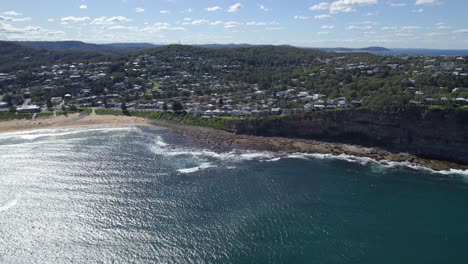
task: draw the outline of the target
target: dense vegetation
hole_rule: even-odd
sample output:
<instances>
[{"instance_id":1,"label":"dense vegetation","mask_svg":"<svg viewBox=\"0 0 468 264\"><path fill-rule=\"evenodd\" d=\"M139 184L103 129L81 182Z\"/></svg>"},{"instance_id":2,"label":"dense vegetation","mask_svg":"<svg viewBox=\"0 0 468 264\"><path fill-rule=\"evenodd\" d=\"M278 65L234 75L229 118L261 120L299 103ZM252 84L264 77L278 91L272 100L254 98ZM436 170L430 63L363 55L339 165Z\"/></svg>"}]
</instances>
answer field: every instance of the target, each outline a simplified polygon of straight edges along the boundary
<instances>
[{"instance_id":1,"label":"dense vegetation","mask_svg":"<svg viewBox=\"0 0 468 264\"><path fill-rule=\"evenodd\" d=\"M294 108L303 109L305 102L293 96L284 94L285 91L292 89L294 93L305 92L324 95L323 104L329 104L327 100L345 100L349 103L353 100L362 101L363 106L373 108L406 108L411 102L424 103L426 99L433 99L430 104L436 104L442 107L456 107L455 98L468 98L467 58L408 56L379 56L366 53L337 53L286 46L258 46L205 48L194 46L170 45L117 56L93 51L41 51L10 42L0 42L0 72L14 74L15 78L0 82L0 96L4 94L3 102L8 98L12 104L21 104L29 96L34 103L45 104L52 97L62 97L66 94L81 94L83 89L89 89L92 96L105 96L111 94L119 95L118 103L123 102L139 104L150 103L161 100L173 104L191 102L196 95L198 100L227 99L239 105L259 105L271 98L274 102L270 107ZM66 78L43 73L51 73L50 66L56 64L74 64L83 63L85 68L94 62L107 62L104 70L95 67L88 71L78 70L83 76L77 81ZM110 102L106 99L92 101L90 105L108 107ZM99 70L107 75L103 78L91 80L87 77ZM60 88L48 89L35 89L46 86ZM163 80L169 76L168 82Z\"/></svg>"}]
</instances>

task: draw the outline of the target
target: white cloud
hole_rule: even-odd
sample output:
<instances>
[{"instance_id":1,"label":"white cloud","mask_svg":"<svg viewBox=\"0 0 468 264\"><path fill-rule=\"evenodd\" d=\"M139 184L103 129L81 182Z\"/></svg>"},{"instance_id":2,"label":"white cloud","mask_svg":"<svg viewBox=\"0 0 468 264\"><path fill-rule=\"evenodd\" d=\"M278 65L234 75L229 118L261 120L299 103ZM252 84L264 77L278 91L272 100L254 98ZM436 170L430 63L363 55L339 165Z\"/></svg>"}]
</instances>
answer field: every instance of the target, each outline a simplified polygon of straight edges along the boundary
<instances>
[{"instance_id":1,"label":"white cloud","mask_svg":"<svg viewBox=\"0 0 468 264\"><path fill-rule=\"evenodd\" d=\"M19 18L12 17L0 16L0 21L17 22L24 22L31 21L32 19L31 17Z\"/></svg>"},{"instance_id":2,"label":"white cloud","mask_svg":"<svg viewBox=\"0 0 468 264\"><path fill-rule=\"evenodd\" d=\"M320 28L322 29L334 29L335 27L335 25L325 25Z\"/></svg>"},{"instance_id":3,"label":"white cloud","mask_svg":"<svg viewBox=\"0 0 468 264\"><path fill-rule=\"evenodd\" d=\"M351 12L352 12L356 11L356 7L365 6L375 5L377 4L377 0L339 0L332 2L329 7L330 13Z\"/></svg>"},{"instance_id":4,"label":"white cloud","mask_svg":"<svg viewBox=\"0 0 468 264\"><path fill-rule=\"evenodd\" d=\"M112 25L116 23L122 23L131 21L132 20L122 16L106 17L105 16L103 17L95 18L92 23L94 24L101 25ZM63 19L62 20L63 22Z\"/></svg>"},{"instance_id":5,"label":"white cloud","mask_svg":"<svg viewBox=\"0 0 468 264\"><path fill-rule=\"evenodd\" d=\"M305 16L296 15L295 17L294 15L294 19L299 20L306 20L310 18L311 17Z\"/></svg>"},{"instance_id":6,"label":"white cloud","mask_svg":"<svg viewBox=\"0 0 468 264\"><path fill-rule=\"evenodd\" d=\"M168 14L171 12L168 10L161 10L160 13L163 14Z\"/></svg>"},{"instance_id":7,"label":"white cloud","mask_svg":"<svg viewBox=\"0 0 468 264\"><path fill-rule=\"evenodd\" d=\"M322 15L318 15L314 16L314 18L319 20L332 18L332 16L327 14L320 14Z\"/></svg>"},{"instance_id":8,"label":"white cloud","mask_svg":"<svg viewBox=\"0 0 468 264\"><path fill-rule=\"evenodd\" d=\"M468 29L459 29L461 30L457 30L453 31L453 33L460 34L468 34Z\"/></svg>"},{"instance_id":9,"label":"white cloud","mask_svg":"<svg viewBox=\"0 0 468 264\"><path fill-rule=\"evenodd\" d=\"M152 25L147 25L147 26L143 28L137 29L137 31L149 33L157 33L162 31L175 30L185 30L185 28L181 27L172 26L171 24L167 23L156 23Z\"/></svg>"},{"instance_id":10,"label":"white cloud","mask_svg":"<svg viewBox=\"0 0 468 264\"><path fill-rule=\"evenodd\" d=\"M245 24L245 25L250 26L264 26L271 25L269 26L275 25L279 25L279 23L275 21L269 22L263 22L251 21L246 23Z\"/></svg>"},{"instance_id":11,"label":"white cloud","mask_svg":"<svg viewBox=\"0 0 468 264\"><path fill-rule=\"evenodd\" d=\"M444 23L441 22L437 23L434 25L436 29L441 30L446 29L450 29L451 27L446 25L445 23Z\"/></svg>"},{"instance_id":12,"label":"white cloud","mask_svg":"<svg viewBox=\"0 0 468 264\"><path fill-rule=\"evenodd\" d=\"M420 13L424 12L424 9L420 8L420 9L413 10L410 12L416 13Z\"/></svg>"},{"instance_id":13,"label":"white cloud","mask_svg":"<svg viewBox=\"0 0 468 264\"><path fill-rule=\"evenodd\" d=\"M50 22L54 22L56 20L52 18L51 18L46 21Z\"/></svg>"},{"instance_id":14,"label":"white cloud","mask_svg":"<svg viewBox=\"0 0 468 264\"><path fill-rule=\"evenodd\" d=\"M389 6L394 7L404 7L408 5L407 3L401 2L398 3L390 2L385 3Z\"/></svg>"},{"instance_id":15,"label":"white cloud","mask_svg":"<svg viewBox=\"0 0 468 264\"><path fill-rule=\"evenodd\" d=\"M259 9L263 11L268 12L270 9L263 5L259 5Z\"/></svg>"},{"instance_id":16,"label":"white cloud","mask_svg":"<svg viewBox=\"0 0 468 264\"><path fill-rule=\"evenodd\" d=\"M78 8L83 9L87 9L87 5L80 5L80 7Z\"/></svg>"},{"instance_id":17,"label":"white cloud","mask_svg":"<svg viewBox=\"0 0 468 264\"><path fill-rule=\"evenodd\" d=\"M233 21L228 22L224 23L224 28L228 29L237 27L237 26L241 25L241 23Z\"/></svg>"},{"instance_id":18,"label":"white cloud","mask_svg":"<svg viewBox=\"0 0 468 264\"><path fill-rule=\"evenodd\" d=\"M264 29L269 30L280 30L283 28L279 27L267 27Z\"/></svg>"},{"instance_id":19,"label":"white cloud","mask_svg":"<svg viewBox=\"0 0 468 264\"><path fill-rule=\"evenodd\" d=\"M220 20L216 21L210 22L210 25L219 25L223 24L223 21L218 21Z\"/></svg>"},{"instance_id":20,"label":"white cloud","mask_svg":"<svg viewBox=\"0 0 468 264\"><path fill-rule=\"evenodd\" d=\"M138 7L136 9L135 7L135 12L140 13L140 12L144 12L146 10L144 8Z\"/></svg>"},{"instance_id":21,"label":"white cloud","mask_svg":"<svg viewBox=\"0 0 468 264\"><path fill-rule=\"evenodd\" d=\"M372 29L372 26L366 25L368 26L360 26L352 25L347 27L344 29L349 30L368 30Z\"/></svg>"},{"instance_id":22,"label":"white cloud","mask_svg":"<svg viewBox=\"0 0 468 264\"><path fill-rule=\"evenodd\" d=\"M407 26L397 27L393 26L389 27L388 26L386 27L382 27L381 30L386 31L398 32L405 31L405 32L419 30L423 28L419 26Z\"/></svg>"},{"instance_id":23,"label":"white cloud","mask_svg":"<svg viewBox=\"0 0 468 264\"><path fill-rule=\"evenodd\" d=\"M228 12L232 12L230 13L236 12L242 8L244 6L240 3L235 3L237 4L232 5L228 8Z\"/></svg>"},{"instance_id":24,"label":"white cloud","mask_svg":"<svg viewBox=\"0 0 468 264\"><path fill-rule=\"evenodd\" d=\"M60 36L65 35L65 32L63 31L52 31L54 32L49 32L45 35L50 36Z\"/></svg>"},{"instance_id":25,"label":"white cloud","mask_svg":"<svg viewBox=\"0 0 468 264\"><path fill-rule=\"evenodd\" d=\"M89 17L81 17L67 16L69 17L64 17L60 20L63 22L83 22L91 20L91 18Z\"/></svg>"},{"instance_id":26,"label":"white cloud","mask_svg":"<svg viewBox=\"0 0 468 264\"><path fill-rule=\"evenodd\" d=\"M319 35L328 35L329 33L329 31L321 31L316 33Z\"/></svg>"},{"instance_id":27,"label":"white cloud","mask_svg":"<svg viewBox=\"0 0 468 264\"><path fill-rule=\"evenodd\" d=\"M325 10L329 8L329 3L327 2L322 2L320 3L309 7L309 10Z\"/></svg>"},{"instance_id":28,"label":"white cloud","mask_svg":"<svg viewBox=\"0 0 468 264\"><path fill-rule=\"evenodd\" d=\"M28 38L40 35L42 36L46 31L42 28L37 26L29 26L22 28L17 28L11 25L0 21L0 35L7 35L11 36L18 35Z\"/></svg>"},{"instance_id":29,"label":"white cloud","mask_svg":"<svg viewBox=\"0 0 468 264\"><path fill-rule=\"evenodd\" d=\"M193 25L201 25L208 24L211 22L208 20L204 19L200 19L198 20L194 20L190 23Z\"/></svg>"},{"instance_id":30,"label":"white cloud","mask_svg":"<svg viewBox=\"0 0 468 264\"><path fill-rule=\"evenodd\" d=\"M7 11L3 13L4 15L11 16L20 16L21 14L22 13L18 13L14 11Z\"/></svg>"},{"instance_id":31,"label":"white cloud","mask_svg":"<svg viewBox=\"0 0 468 264\"><path fill-rule=\"evenodd\" d=\"M208 7L204 9L207 11L212 12L220 10L221 10L223 9L219 6L211 6L213 7Z\"/></svg>"},{"instance_id":32,"label":"white cloud","mask_svg":"<svg viewBox=\"0 0 468 264\"><path fill-rule=\"evenodd\" d=\"M375 11L377 12L369 12L364 16L378 16L380 14L379 11Z\"/></svg>"},{"instance_id":33,"label":"white cloud","mask_svg":"<svg viewBox=\"0 0 468 264\"><path fill-rule=\"evenodd\" d=\"M441 4L441 1L439 0L416 0L415 6L416 5L432 5Z\"/></svg>"},{"instance_id":34,"label":"white cloud","mask_svg":"<svg viewBox=\"0 0 468 264\"><path fill-rule=\"evenodd\" d=\"M41 27L33 26L29 26L27 28L26 26L23 30L25 31L34 32L42 31L42 28Z\"/></svg>"}]
</instances>

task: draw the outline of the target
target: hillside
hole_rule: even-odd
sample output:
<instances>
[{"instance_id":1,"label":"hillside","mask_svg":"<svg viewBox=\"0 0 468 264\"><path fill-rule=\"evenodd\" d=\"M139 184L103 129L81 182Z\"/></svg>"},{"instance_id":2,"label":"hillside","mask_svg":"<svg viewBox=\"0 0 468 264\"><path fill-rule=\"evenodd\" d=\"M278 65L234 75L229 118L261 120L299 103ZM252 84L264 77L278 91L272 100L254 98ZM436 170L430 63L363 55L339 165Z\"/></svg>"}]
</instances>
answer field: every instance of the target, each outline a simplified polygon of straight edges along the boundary
<instances>
[{"instance_id":1,"label":"hillside","mask_svg":"<svg viewBox=\"0 0 468 264\"><path fill-rule=\"evenodd\" d=\"M97 44L87 43L79 41L24 41L16 43L24 46L38 50L57 51L88 51L104 53L118 54L122 54L157 47L157 45L146 43L121 43L101 44Z\"/></svg>"},{"instance_id":2,"label":"hillside","mask_svg":"<svg viewBox=\"0 0 468 264\"><path fill-rule=\"evenodd\" d=\"M26 69L36 67L40 65L53 63L79 61L93 61L108 60L116 58L116 56L108 55L94 51L87 51L73 50L63 51L59 50L53 51L47 51L34 49L18 43L16 42L0 41L0 72L7 72L20 69Z\"/></svg>"}]
</instances>

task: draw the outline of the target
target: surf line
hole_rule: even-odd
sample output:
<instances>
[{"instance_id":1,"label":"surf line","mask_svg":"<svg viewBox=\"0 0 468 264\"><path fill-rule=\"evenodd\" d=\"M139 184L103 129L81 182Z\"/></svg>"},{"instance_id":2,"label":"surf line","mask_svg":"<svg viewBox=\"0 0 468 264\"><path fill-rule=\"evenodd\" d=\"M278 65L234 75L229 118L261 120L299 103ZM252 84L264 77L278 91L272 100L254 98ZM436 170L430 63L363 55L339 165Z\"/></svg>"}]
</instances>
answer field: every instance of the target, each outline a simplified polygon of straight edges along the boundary
<instances>
[{"instance_id":1,"label":"surf line","mask_svg":"<svg viewBox=\"0 0 468 264\"><path fill-rule=\"evenodd\" d=\"M13 200L1 207L0 208L0 212L2 212L12 208L13 207L18 203L18 199L14 199L16 200Z\"/></svg>"}]
</instances>

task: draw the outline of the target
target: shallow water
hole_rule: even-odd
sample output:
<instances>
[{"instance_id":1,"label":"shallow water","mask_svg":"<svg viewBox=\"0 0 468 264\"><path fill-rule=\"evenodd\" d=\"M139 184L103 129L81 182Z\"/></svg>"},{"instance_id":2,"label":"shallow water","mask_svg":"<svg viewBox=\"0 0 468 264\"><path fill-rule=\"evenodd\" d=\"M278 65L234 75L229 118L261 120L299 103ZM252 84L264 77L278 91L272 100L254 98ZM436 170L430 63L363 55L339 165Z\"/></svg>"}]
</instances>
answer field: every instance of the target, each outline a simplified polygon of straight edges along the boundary
<instances>
[{"instance_id":1,"label":"shallow water","mask_svg":"<svg viewBox=\"0 0 468 264\"><path fill-rule=\"evenodd\" d=\"M364 159L348 161L351 157L332 158L325 155L284 155L280 153L236 151L221 153L190 147L189 140L165 130L154 131L147 128L103 128L76 128L0 134L0 263L134 262L185 263L464 263L468 257L468 212L466 205L468 198L467 176L462 174L438 173L391 164L386 166Z\"/></svg>"}]
</instances>

